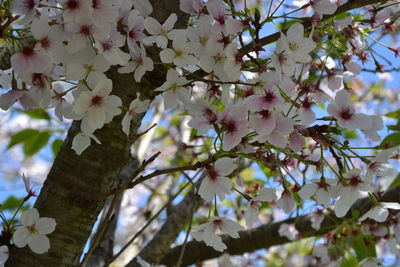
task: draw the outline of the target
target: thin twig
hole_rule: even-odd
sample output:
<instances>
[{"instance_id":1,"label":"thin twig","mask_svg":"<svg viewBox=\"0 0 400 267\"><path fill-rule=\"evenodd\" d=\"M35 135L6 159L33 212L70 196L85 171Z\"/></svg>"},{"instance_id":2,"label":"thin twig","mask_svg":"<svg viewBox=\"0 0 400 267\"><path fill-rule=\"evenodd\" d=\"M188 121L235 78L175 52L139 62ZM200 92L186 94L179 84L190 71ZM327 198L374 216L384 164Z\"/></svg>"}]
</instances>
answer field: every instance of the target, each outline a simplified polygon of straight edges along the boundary
<instances>
[{"instance_id":1,"label":"thin twig","mask_svg":"<svg viewBox=\"0 0 400 267\"><path fill-rule=\"evenodd\" d=\"M187 183L179 189L163 206L154 216L150 218L142 228L125 244L118 253L113 256L113 257L103 266L106 267L114 261L135 241L137 237L139 237L150 224L158 217L161 213L177 196L183 192L183 190L191 183Z\"/></svg>"}]
</instances>

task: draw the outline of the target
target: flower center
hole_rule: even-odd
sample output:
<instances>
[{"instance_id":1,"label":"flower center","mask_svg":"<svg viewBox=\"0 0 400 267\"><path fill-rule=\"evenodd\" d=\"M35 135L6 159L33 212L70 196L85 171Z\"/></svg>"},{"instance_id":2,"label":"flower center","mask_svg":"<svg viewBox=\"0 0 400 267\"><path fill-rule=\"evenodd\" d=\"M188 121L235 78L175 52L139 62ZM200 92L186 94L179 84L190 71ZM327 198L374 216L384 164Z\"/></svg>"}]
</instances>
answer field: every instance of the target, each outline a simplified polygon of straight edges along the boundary
<instances>
[{"instance_id":1,"label":"flower center","mask_svg":"<svg viewBox=\"0 0 400 267\"><path fill-rule=\"evenodd\" d=\"M345 108L347 109L342 110L340 114L340 117L344 120L349 120L353 117L353 113L350 108Z\"/></svg>"},{"instance_id":2,"label":"flower center","mask_svg":"<svg viewBox=\"0 0 400 267\"><path fill-rule=\"evenodd\" d=\"M94 96L91 100L91 106L99 106L101 105L103 101L103 97L102 97L98 95Z\"/></svg>"},{"instance_id":3,"label":"flower center","mask_svg":"<svg viewBox=\"0 0 400 267\"><path fill-rule=\"evenodd\" d=\"M35 224L32 225L27 227L26 227L29 233L32 234L32 235L37 233L37 230L35 228Z\"/></svg>"}]
</instances>

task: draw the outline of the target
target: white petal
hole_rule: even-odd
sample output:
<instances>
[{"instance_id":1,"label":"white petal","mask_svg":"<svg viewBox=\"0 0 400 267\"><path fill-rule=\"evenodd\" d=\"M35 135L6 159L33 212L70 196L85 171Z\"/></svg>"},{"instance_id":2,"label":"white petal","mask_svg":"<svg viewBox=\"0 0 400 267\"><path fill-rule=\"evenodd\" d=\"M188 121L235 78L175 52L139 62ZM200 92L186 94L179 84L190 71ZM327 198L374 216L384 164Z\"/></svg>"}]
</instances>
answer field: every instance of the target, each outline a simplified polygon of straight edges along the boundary
<instances>
[{"instance_id":1,"label":"white petal","mask_svg":"<svg viewBox=\"0 0 400 267\"><path fill-rule=\"evenodd\" d=\"M42 254L48 251L50 247L50 242L48 238L44 235L38 234L36 234L32 236L32 237L28 244L28 245L33 252L38 254Z\"/></svg>"},{"instance_id":2,"label":"white petal","mask_svg":"<svg viewBox=\"0 0 400 267\"><path fill-rule=\"evenodd\" d=\"M36 224L36 230L37 230L39 234L48 234L52 233L55 229L56 225L56 221L52 218L43 217L39 219L39 220Z\"/></svg>"}]
</instances>

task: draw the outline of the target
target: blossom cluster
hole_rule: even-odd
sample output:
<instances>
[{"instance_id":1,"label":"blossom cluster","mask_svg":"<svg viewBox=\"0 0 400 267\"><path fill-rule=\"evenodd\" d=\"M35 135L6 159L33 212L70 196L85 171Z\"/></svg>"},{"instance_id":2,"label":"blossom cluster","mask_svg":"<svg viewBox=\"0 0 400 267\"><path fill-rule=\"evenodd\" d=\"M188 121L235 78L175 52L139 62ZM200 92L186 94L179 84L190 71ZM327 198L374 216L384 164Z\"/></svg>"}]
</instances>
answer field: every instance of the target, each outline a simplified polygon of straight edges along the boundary
<instances>
[{"instance_id":1,"label":"blossom cluster","mask_svg":"<svg viewBox=\"0 0 400 267\"><path fill-rule=\"evenodd\" d=\"M2 88L12 88L0 96L0 107L6 111L17 101L26 109L55 109L56 117L80 121L80 132L73 138L72 147L79 155L94 141L101 144L95 133L121 114L121 130L129 137L132 122L142 117L152 103L132 87L133 100L125 107L107 71L114 70L121 75L128 75L137 84L146 79L146 73L152 72L156 63L162 65L166 81L153 91L162 96L165 108L169 110L184 110L190 118L188 124L199 138L211 137L213 141L215 161L205 167L206 176L201 182L197 192L204 201L217 206L217 196L221 201L236 188L231 178L237 173L239 156L264 164L269 168L288 173L291 158L298 165L313 165L320 174L320 178L292 184L282 177L281 188L262 187L249 194L243 194L248 203L244 216L247 228L256 224L262 204L274 205L290 215L298 205L295 199L315 201L322 208L332 208L338 218L345 217L356 201L370 193L375 205L359 219L363 221L368 218L381 222L395 218L388 210L400 210L399 203L378 203L374 197L375 178L387 175L389 171L386 164L398 151L397 147L384 150L371 160L362 160L366 170L344 161L345 167L334 151L342 152L348 145L336 143L337 132L358 130L371 141L380 141L379 131L383 129L383 120L376 114L365 114L357 110L351 99L354 94L348 84L361 73L361 63L369 57L365 54L367 30L357 23L361 20L348 13L345 17L335 17L338 5L328 0L313 0L309 2L314 13L309 24L296 22L283 29L270 52L257 43L261 28L272 16L261 23L259 13L251 14L250 10L237 11L221 0L180 0L180 10L195 19L195 24L182 29L175 27L178 19L177 14L171 14L162 22L151 16L154 9L148 0L127 1L123 0L12 0L10 10L13 14L23 16L18 22L20 27L10 37L17 48L11 59L11 69L1 73ZM214 214L207 222L193 228L192 237L222 252L226 247L219 234L225 234L233 238L239 238L239 231L244 228L237 222ZM15 233L15 244L20 247L28 244L34 252L43 253L48 249L48 242L44 235L54 231L55 222L46 221L46 230L40 227L39 215L33 211L22 220L23 227ZM389 7L372 13L365 18L373 28L387 24L390 17ZM326 163L323 150L331 152L336 161L337 169L332 168L332 177L325 177L322 165ZM327 37L346 36L346 41L340 48L331 48L324 43ZM300 236L293 225L283 224L280 232L292 241ZM324 211L317 210L313 217L313 228L319 229L324 219ZM160 62L148 56L149 48L157 52ZM322 246L315 255L327 262ZM31 38L26 43L20 29L26 29ZM323 117L316 110L317 106L327 107ZM331 25L325 25L323 18L329 15ZM316 145L312 150L306 149L311 141ZM39 247L31 246L31 242L43 244ZM346 50L339 57L336 50ZM252 40L245 44L244 36ZM32 225L39 225L32 230Z\"/></svg>"}]
</instances>

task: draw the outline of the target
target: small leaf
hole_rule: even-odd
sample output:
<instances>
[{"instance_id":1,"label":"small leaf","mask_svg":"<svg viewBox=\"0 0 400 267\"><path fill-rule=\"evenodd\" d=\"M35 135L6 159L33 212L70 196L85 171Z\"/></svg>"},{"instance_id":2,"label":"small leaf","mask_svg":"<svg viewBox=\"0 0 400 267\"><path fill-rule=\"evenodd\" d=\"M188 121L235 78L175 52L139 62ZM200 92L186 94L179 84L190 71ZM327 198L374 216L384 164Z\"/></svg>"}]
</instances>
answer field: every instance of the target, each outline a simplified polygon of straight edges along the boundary
<instances>
[{"instance_id":1,"label":"small leaf","mask_svg":"<svg viewBox=\"0 0 400 267\"><path fill-rule=\"evenodd\" d=\"M26 140L24 144L24 152L25 156L29 157L34 155L35 154L47 144L50 137L50 133L48 132L39 132L39 133L30 139Z\"/></svg>"},{"instance_id":2,"label":"small leaf","mask_svg":"<svg viewBox=\"0 0 400 267\"><path fill-rule=\"evenodd\" d=\"M26 129L17 133L12 136L7 148L10 148L15 145L20 143L24 143L27 140L31 138L39 133L39 131L34 129Z\"/></svg>"},{"instance_id":3,"label":"small leaf","mask_svg":"<svg viewBox=\"0 0 400 267\"><path fill-rule=\"evenodd\" d=\"M362 237L360 236L358 237L354 237L352 240L352 246L356 253L357 259L360 261L368 257L376 257L376 252L374 243L371 242L369 246L367 246L364 239L366 237Z\"/></svg>"},{"instance_id":4,"label":"small leaf","mask_svg":"<svg viewBox=\"0 0 400 267\"><path fill-rule=\"evenodd\" d=\"M393 188L400 185L400 173L399 173L390 185L389 188Z\"/></svg>"},{"instance_id":5,"label":"small leaf","mask_svg":"<svg viewBox=\"0 0 400 267\"><path fill-rule=\"evenodd\" d=\"M51 147L52 147L53 155L56 156L57 156L58 153L63 143L63 140L59 139L57 139L53 141Z\"/></svg>"},{"instance_id":6,"label":"small leaf","mask_svg":"<svg viewBox=\"0 0 400 267\"><path fill-rule=\"evenodd\" d=\"M39 108L39 109L30 110L28 111L24 111L25 114L32 118L37 119L43 119L48 121L52 120L51 119L47 112L43 109Z\"/></svg>"},{"instance_id":7,"label":"small leaf","mask_svg":"<svg viewBox=\"0 0 400 267\"><path fill-rule=\"evenodd\" d=\"M387 115L384 116L396 119L398 119L399 121L400 117L400 110L398 110L396 111L385 114Z\"/></svg>"},{"instance_id":8,"label":"small leaf","mask_svg":"<svg viewBox=\"0 0 400 267\"><path fill-rule=\"evenodd\" d=\"M395 146L400 144L400 133L394 133L389 135L382 141L382 142L380 146L383 147L390 147Z\"/></svg>"},{"instance_id":9,"label":"small leaf","mask_svg":"<svg viewBox=\"0 0 400 267\"><path fill-rule=\"evenodd\" d=\"M13 210L18 208L21 203L22 203L23 199L20 199L14 196L9 196L5 201L0 207L0 211L9 210Z\"/></svg>"}]
</instances>

